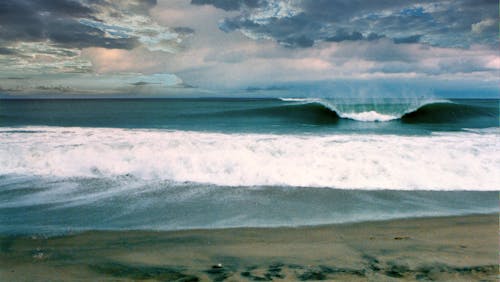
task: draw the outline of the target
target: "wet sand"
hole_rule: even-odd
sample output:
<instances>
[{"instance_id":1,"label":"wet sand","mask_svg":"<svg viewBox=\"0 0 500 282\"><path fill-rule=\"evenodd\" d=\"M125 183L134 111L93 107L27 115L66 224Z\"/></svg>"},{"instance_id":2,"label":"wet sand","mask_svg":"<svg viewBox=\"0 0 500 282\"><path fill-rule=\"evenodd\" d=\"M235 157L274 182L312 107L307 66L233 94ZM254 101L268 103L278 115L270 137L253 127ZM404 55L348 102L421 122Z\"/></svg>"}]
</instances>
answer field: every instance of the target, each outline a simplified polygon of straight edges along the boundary
<instances>
[{"instance_id":1,"label":"wet sand","mask_svg":"<svg viewBox=\"0 0 500 282\"><path fill-rule=\"evenodd\" d=\"M480 215L397 220L294 228L244 228L213 230L196 230L165 232L143 231L95 231L48 238L41 236L0 236L0 281L272 281L311 281L315 280L352 281L498 281L498 243L499 221L498 214Z\"/></svg>"}]
</instances>

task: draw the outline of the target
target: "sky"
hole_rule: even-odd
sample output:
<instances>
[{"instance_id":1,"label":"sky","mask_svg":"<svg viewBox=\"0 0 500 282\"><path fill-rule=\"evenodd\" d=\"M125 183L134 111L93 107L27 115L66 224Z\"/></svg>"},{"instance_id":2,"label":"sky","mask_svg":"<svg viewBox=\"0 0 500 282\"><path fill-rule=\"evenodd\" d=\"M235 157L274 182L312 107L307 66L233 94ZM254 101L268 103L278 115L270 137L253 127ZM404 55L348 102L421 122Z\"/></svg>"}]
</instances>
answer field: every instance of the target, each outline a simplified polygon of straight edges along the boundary
<instances>
[{"instance_id":1,"label":"sky","mask_svg":"<svg viewBox=\"0 0 500 282\"><path fill-rule=\"evenodd\" d=\"M347 96L417 96L437 95L457 97L498 97L500 73L499 32L499 3L495 0L412 1L408 0L366 1L352 0L69 0L1 0L0 5L0 97L62 97L84 95L92 97L124 96L129 97L157 97L205 95L212 96Z\"/></svg>"}]
</instances>

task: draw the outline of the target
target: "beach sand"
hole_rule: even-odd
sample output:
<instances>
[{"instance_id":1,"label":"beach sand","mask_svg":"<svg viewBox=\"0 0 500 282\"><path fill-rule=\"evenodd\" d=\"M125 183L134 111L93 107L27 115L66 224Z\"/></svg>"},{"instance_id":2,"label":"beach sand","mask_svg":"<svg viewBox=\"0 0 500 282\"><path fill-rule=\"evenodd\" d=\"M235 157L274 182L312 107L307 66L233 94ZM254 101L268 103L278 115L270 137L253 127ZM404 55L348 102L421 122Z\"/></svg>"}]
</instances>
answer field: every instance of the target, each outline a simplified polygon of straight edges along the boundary
<instances>
[{"instance_id":1,"label":"beach sand","mask_svg":"<svg viewBox=\"0 0 500 282\"><path fill-rule=\"evenodd\" d=\"M499 223L498 214L482 215L425 218L290 228L243 228L212 230L162 231L94 231L47 238L43 236L0 236L0 281L212 281L310 281L315 280L350 281L498 281L498 241Z\"/></svg>"}]
</instances>

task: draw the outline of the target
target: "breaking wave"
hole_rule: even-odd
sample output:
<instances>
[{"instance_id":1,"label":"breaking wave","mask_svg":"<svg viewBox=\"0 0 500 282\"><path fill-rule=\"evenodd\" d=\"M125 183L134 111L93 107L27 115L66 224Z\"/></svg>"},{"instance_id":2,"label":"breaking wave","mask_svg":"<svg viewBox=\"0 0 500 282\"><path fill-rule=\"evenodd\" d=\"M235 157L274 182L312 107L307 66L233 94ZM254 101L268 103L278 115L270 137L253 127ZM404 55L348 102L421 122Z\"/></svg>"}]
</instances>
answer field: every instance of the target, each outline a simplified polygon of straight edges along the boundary
<instances>
[{"instance_id":1,"label":"breaking wave","mask_svg":"<svg viewBox=\"0 0 500 282\"><path fill-rule=\"evenodd\" d=\"M486 131L482 133L469 132L442 133L425 136L369 135L354 135L344 134L323 136L256 134L228 134L201 132L131 129L61 127L5 127L0 129L0 175L20 175L67 178L78 177L89 177L104 178L124 176L148 180L162 180L213 184L223 186L269 186L328 187L344 189L406 189L429 190L499 190L498 172L500 168L498 133Z\"/></svg>"},{"instance_id":2,"label":"breaking wave","mask_svg":"<svg viewBox=\"0 0 500 282\"><path fill-rule=\"evenodd\" d=\"M498 109L494 108L488 108L477 106L465 105L445 100L434 100L426 101L416 104L412 103L402 104L361 105L336 103L327 99L307 98L279 98L285 102L289 102L292 104L285 106L281 106L281 108L285 107L289 110L298 113L308 110L315 110L317 115L323 114L331 118L346 119L368 122L382 122L394 120L400 120L406 123L441 123L458 121L464 119L483 116L492 117L498 116ZM267 109L271 111L277 109Z\"/></svg>"}]
</instances>

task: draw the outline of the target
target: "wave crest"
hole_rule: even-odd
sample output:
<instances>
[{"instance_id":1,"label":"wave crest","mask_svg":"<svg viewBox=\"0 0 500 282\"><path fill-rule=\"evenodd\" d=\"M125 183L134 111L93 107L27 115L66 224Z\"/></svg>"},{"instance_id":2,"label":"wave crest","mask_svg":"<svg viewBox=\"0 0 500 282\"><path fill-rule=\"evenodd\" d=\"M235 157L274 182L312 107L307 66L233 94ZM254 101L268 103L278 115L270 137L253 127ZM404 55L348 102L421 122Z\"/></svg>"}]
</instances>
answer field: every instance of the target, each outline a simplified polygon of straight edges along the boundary
<instances>
[{"instance_id":1,"label":"wave crest","mask_svg":"<svg viewBox=\"0 0 500 282\"><path fill-rule=\"evenodd\" d=\"M347 104L337 103L331 100L316 98L279 98L285 102L291 102L297 109L306 105L315 104L327 109L340 118L366 122L382 122L396 120L400 120L407 123L430 123L451 122L472 117L483 116L494 116L498 115L498 110L475 106L459 104L448 100L432 100L422 101L418 103L409 103L393 104L392 108L379 110L376 104L369 105L359 108L355 108L356 104ZM380 104L387 107L392 104Z\"/></svg>"}]
</instances>

